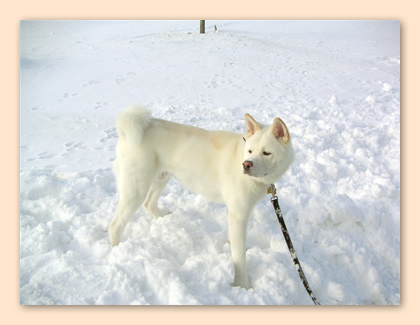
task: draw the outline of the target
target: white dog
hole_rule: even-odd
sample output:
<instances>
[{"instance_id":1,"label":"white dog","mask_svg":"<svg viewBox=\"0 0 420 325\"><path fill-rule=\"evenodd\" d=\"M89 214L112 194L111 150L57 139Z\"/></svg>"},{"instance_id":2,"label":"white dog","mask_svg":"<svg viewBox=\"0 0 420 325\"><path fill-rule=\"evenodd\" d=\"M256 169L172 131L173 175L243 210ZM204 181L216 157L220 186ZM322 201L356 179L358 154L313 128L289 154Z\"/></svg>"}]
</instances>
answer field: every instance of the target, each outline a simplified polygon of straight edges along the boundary
<instances>
[{"instance_id":1,"label":"white dog","mask_svg":"<svg viewBox=\"0 0 420 325\"><path fill-rule=\"evenodd\" d=\"M293 162L293 153L288 129L282 120L275 118L271 126L264 126L258 123L249 115L245 115L246 135L222 131L211 131L153 118L147 109L133 106L122 112L117 119L117 129L119 136L119 142L116 149L117 155L114 168L118 185L119 199L117 210L109 228L111 245L119 245L124 228L141 204L154 216L159 217L166 214L158 208L158 200L171 175L192 191L203 195L214 201L224 203L228 207L229 235L235 272L233 285L250 288L246 265L246 250L245 246L247 225L250 213L255 204L266 194L267 187L279 179Z\"/></svg>"}]
</instances>

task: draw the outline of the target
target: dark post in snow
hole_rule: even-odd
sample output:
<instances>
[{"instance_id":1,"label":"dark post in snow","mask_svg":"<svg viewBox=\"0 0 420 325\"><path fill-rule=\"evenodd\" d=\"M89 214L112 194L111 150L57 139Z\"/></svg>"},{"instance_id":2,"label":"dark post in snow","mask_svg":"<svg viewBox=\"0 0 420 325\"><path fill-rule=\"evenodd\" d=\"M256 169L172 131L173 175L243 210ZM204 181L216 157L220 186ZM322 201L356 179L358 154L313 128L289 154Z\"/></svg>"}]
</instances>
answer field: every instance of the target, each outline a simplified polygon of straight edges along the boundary
<instances>
[{"instance_id":1,"label":"dark post in snow","mask_svg":"<svg viewBox=\"0 0 420 325\"><path fill-rule=\"evenodd\" d=\"M200 20L200 33L205 33L205 20Z\"/></svg>"}]
</instances>

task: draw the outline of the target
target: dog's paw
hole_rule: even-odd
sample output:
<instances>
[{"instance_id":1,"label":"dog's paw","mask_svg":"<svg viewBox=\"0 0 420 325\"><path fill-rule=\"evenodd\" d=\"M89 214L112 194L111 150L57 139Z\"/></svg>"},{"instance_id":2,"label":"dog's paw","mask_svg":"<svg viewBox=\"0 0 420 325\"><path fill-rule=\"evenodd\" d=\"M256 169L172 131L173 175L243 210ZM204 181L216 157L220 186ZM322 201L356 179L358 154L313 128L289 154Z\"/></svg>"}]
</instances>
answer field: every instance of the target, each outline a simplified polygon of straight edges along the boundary
<instances>
[{"instance_id":1,"label":"dog's paw","mask_svg":"<svg viewBox=\"0 0 420 325\"><path fill-rule=\"evenodd\" d=\"M116 238L115 236L110 233L109 236L110 242L112 246L116 246L119 245L120 241L120 238Z\"/></svg>"},{"instance_id":2,"label":"dog's paw","mask_svg":"<svg viewBox=\"0 0 420 325\"><path fill-rule=\"evenodd\" d=\"M233 281L235 282L230 285L233 287L239 287L243 288L247 290L252 289L252 287L249 282L248 279L247 281L243 281L239 282L240 281Z\"/></svg>"},{"instance_id":3,"label":"dog's paw","mask_svg":"<svg viewBox=\"0 0 420 325\"><path fill-rule=\"evenodd\" d=\"M165 209L158 209L160 208L156 209L152 211L148 210L150 214L151 214L156 218L160 218L168 215L172 213L173 212Z\"/></svg>"},{"instance_id":4,"label":"dog's paw","mask_svg":"<svg viewBox=\"0 0 420 325\"><path fill-rule=\"evenodd\" d=\"M111 224L108 231L109 232L109 236L110 242L112 246L116 246L120 243L121 239L121 231L111 223Z\"/></svg>"}]
</instances>

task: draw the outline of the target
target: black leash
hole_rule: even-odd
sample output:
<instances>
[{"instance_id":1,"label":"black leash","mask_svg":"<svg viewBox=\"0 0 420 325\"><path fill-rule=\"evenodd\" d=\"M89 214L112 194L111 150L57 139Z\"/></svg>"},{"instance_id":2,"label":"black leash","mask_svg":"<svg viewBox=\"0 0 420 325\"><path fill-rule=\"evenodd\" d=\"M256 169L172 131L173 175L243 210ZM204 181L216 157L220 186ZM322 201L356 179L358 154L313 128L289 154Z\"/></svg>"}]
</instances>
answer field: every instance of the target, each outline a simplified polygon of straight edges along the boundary
<instances>
[{"instance_id":1,"label":"black leash","mask_svg":"<svg viewBox=\"0 0 420 325\"><path fill-rule=\"evenodd\" d=\"M276 189L273 183L267 190L267 194L271 194L272 196L271 200L279 222L280 223L282 232L288 247L292 259L300 278L302 283L315 305L321 305L313 293L306 278L294 248L291 240L285 223L283 217L278 201L278 197L276 195Z\"/></svg>"}]
</instances>

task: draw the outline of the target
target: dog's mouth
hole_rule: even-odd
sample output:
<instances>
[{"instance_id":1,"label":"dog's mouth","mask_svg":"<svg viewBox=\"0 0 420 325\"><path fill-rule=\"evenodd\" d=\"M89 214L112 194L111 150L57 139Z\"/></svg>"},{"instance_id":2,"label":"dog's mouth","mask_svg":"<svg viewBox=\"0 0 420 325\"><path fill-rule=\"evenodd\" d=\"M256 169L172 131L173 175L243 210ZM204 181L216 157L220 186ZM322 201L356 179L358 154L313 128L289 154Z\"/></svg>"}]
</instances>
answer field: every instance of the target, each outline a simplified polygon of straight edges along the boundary
<instances>
[{"instance_id":1,"label":"dog's mouth","mask_svg":"<svg viewBox=\"0 0 420 325\"><path fill-rule=\"evenodd\" d=\"M253 171L254 170L250 169L243 168L243 174L253 177L264 177L268 175L268 173L264 173L263 175L255 175L254 176Z\"/></svg>"}]
</instances>

